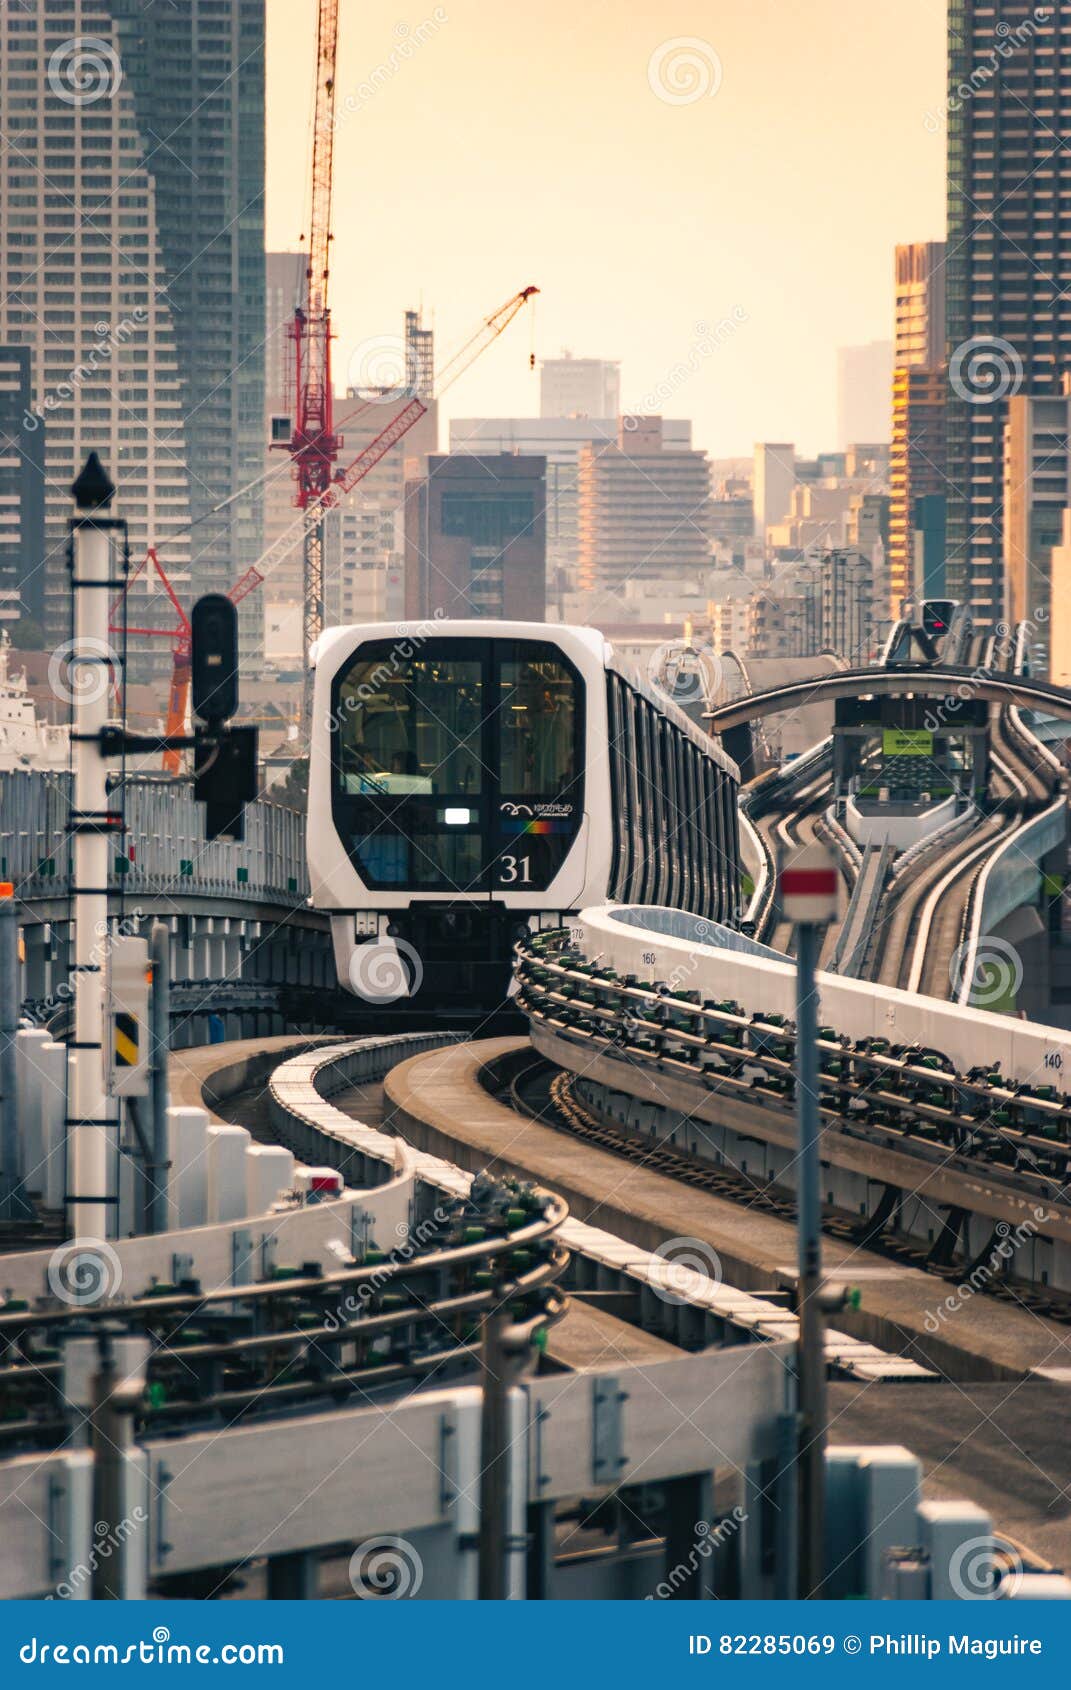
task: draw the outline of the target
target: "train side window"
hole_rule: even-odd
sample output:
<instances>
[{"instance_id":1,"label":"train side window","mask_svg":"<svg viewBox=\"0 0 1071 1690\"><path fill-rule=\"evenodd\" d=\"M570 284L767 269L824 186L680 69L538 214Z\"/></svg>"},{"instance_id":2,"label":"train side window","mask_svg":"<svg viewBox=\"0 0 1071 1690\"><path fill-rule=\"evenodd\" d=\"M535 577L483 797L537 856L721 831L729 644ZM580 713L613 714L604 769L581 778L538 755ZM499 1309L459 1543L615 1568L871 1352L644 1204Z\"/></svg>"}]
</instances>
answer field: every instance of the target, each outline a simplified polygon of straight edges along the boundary
<instances>
[{"instance_id":1,"label":"train side window","mask_svg":"<svg viewBox=\"0 0 1071 1690\"><path fill-rule=\"evenodd\" d=\"M622 684L614 672L608 672L608 721L610 738L608 763L610 776L611 799L612 858L610 878L610 892L613 899L620 901L627 899L630 874L629 802L627 788L627 766L625 758L625 729Z\"/></svg>"},{"instance_id":2,"label":"train side window","mask_svg":"<svg viewBox=\"0 0 1071 1690\"><path fill-rule=\"evenodd\" d=\"M694 800L692 812L696 849L696 867L695 912L701 915L709 913L710 905L710 862L707 820L707 808L709 765L707 760L694 745L691 749L692 777Z\"/></svg>"},{"instance_id":3,"label":"train side window","mask_svg":"<svg viewBox=\"0 0 1071 1690\"><path fill-rule=\"evenodd\" d=\"M702 880L699 818L697 812L698 801L697 771L698 751L691 741L681 738L681 749L684 772L685 800L685 825L687 876L687 890L685 907L694 914L702 911L701 887Z\"/></svg>"},{"instance_id":4,"label":"train side window","mask_svg":"<svg viewBox=\"0 0 1071 1690\"><path fill-rule=\"evenodd\" d=\"M690 807L688 787L687 742L681 733L673 728L672 735L677 777L678 809L678 841L677 850L679 887L677 898L678 906L688 911L691 907L692 869L690 847Z\"/></svg>"},{"instance_id":5,"label":"train side window","mask_svg":"<svg viewBox=\"0 0 1071 1690\"><path fill-rule=\"evenodd\" d=\"M733 800L733 787L724 772L716 766L712 766L712 793L709 811L714 871L716 876L715 906L718 920L731 924L735 918L735 894L732 890L733 858L730 841L724 838L724 798L728 791L730 804ZM735 814L732 818L735 826Z\"/></svg>"},{"instance_id":6,"label":"train side window","mask_svg":"<svg viewBox=\"0 0 1071 1690\"><path fill-rule=\"evenodd\" d=\"M716 819L715 794L718 789L718 767L705 756L703 762L703 861L706 866L706 912L714 914L720 903L718 877L718 832L713 824Z\"/></svg>"},{"instance_id":7,"label":"train side window","mask_svg":"<svg viewBox=\"0 0 1071 1690\"><path fill-rule=\"evenodd\" d=\"M735 923L739 915L740 881L737 804L734 783L723 773L721 777L722 800L721 853L726 885L726 901L723 919L728 923Z\"/></svg>"},{"instance_id":8,"label":"train side window","mask_svg":"<svg viewBox=\"0 0 1071 1690\"><path fill-rule=\"evenodd\" d=\"M640 813L643 818L645 853L642 902L652 904L659 902L658 890L660 882L659 863L664 861L666 847L664 810L655 724L655 712L646 700L638 696L636 701L641 759L637 767L637 779L640 798Z\"/></svg>"},{"instance_id":9,"label":"train side window","mask_svg":"<svg viewBox=\"0 0 1071 1690\"><path fill-rule=\"evenodd\" d=\"M643 902L645 851L642 827L642 811L639 799L638 761L639 753L637 698L631 687L621 682L621 693L624 734L621 748L623 769L625 821L629 837L630 874L626 894L628 901Z\"/></svg>"},{"instance_id":10,"label":"train side window","mask_svg":"<svg viewBox=\"0 0 1071 1690\"><path fill-rule=\"evenodd\" d=\"M664 716L659 718L661 763L667 813L668 835L666 857L664 864L659 901L673 907L680 907L682 882L682 847L681 826L683 798L679 778L679 761L676 754L679 744L679 737L673 725Z\"/></svg>"}]
</instances>

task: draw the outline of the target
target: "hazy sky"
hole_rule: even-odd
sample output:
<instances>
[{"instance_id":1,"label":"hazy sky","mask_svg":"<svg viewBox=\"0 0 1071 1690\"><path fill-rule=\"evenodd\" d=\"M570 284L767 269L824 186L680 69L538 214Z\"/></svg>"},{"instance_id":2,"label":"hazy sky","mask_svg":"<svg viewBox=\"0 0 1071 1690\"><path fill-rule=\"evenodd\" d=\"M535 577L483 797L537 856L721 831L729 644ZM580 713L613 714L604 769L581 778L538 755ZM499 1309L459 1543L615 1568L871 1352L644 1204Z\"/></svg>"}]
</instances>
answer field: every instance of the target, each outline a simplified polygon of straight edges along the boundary
<instances>
[{"instance_id":1,"label":"hazy sky","mask_svg":"<svg viewBox=\"0 0 1071 1690\"><path fill-rule=\"evenodd\" d=\"M528 282L541 287L535 319L537 353L620 358L625 406L639 408L668 381L665 414L693 418L696 442L716 456L749 453L756 438L794 440L806 452L834 444L835 348L891 335L893 249L896 242L943 236L945 0L533 0L523 5L481 0L341 0L332 282L337 387L357 347L399 333L403 308L421 301L434 320L441 363L495 307ZM292 248L305 227L316 0L268 0L268 244ZM451 392L444 415L524 415L538 412L538 376L529 374L530 328L520 319Z\"/></svg>"}]
</instances>

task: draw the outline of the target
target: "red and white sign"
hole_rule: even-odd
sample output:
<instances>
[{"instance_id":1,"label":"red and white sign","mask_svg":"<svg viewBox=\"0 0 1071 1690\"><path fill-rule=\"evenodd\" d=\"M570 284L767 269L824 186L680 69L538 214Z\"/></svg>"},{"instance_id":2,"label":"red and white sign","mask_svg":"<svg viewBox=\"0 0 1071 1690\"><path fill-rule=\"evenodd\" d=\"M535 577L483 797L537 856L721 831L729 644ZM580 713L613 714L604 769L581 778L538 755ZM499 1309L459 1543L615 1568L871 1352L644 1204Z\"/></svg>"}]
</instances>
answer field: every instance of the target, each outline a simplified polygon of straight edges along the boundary
<instances>
[{"instance_id":1,"label":"red and white sign","mask_svg":"<svg viewBox=\"0 0 1071 1690\"><path fill-rule=\"evenodd\" d=\"M779 902L783 919L794 924L828 925L837 918L839 894L839 875L833 854L821 843L802 847L781 864L779 880Z\"/></svg>"}]
</instances>

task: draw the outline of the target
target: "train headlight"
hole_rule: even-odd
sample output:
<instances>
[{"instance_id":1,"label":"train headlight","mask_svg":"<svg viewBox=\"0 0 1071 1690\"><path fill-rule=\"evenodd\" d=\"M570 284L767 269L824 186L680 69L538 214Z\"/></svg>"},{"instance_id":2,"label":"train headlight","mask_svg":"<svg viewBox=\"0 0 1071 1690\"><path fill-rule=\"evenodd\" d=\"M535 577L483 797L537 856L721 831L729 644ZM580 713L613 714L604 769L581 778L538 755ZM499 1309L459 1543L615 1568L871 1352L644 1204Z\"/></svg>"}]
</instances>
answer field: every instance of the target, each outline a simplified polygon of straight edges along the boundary
<instances>
[{"instance_id":1,"label":"train headlight","mask_svg":"<svg viewBox=\"0 0 1071 1690\"><path fill-rule=\"evenodd\" d=\"M443 819L446 826L469 826L472 820L472 813L469 808L455 807L447 807L443 813Z\"/></svg>"}]
</instances>

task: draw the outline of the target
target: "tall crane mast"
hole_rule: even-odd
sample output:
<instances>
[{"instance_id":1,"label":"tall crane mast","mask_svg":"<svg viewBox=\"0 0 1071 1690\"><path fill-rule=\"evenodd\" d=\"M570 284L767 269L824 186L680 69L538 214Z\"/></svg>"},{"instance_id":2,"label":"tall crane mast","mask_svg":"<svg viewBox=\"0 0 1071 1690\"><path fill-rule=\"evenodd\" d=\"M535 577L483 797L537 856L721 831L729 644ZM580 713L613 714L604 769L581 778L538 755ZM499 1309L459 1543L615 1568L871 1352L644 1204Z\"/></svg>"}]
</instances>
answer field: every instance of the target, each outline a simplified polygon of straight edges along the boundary
<instances>
[{"instance_id":1,"label":"tall crane mast","mask_svg":"<svg viewBox=\"0 0 1071 1690\"><path fill-rule=\"evenodd\" d=\"M369 474L398 441L425 415L429 407L419 395L406 395L404 388L398 396L405 401L400 410L344 469L336 470L322 490L303 501L301 514L266 549L255 565L262 578L295 548L300 531L304 529L307 585L308 538L313 529L321 535L324 517ZM501 334L540 290L533 285L519 291L489 316L444 367L433 391L437 400ZM309 701L311 675L306 647L306 705ZM322 631L323 604L321 599L320 622L313 639ZM306 600L306 634L308 638L308 604ZM340 447L344 440L339 436L336 441Z\"/></svg>"},{"instance_id":2,"label":"tall crane mast","mask_svg":"<svg viewBox=\"0 0 1071 1690\"><path fill-rule=\"evenodd\" d=\"M328 289L329 282L339 0L319 0L310 220L305 292L289 330L294 349L292 365L295 411L292 437L285 447L290 453L297 486L294 503L303 511L313 506L319 516L306 525L304 536L304 568L303 653L305 669L304 719L307 726L311 708L310 650L324 627L324 513L319 501L331 485L342 442L334 430L331 364L331 328Z\"/></svg>"}]
</instances>

